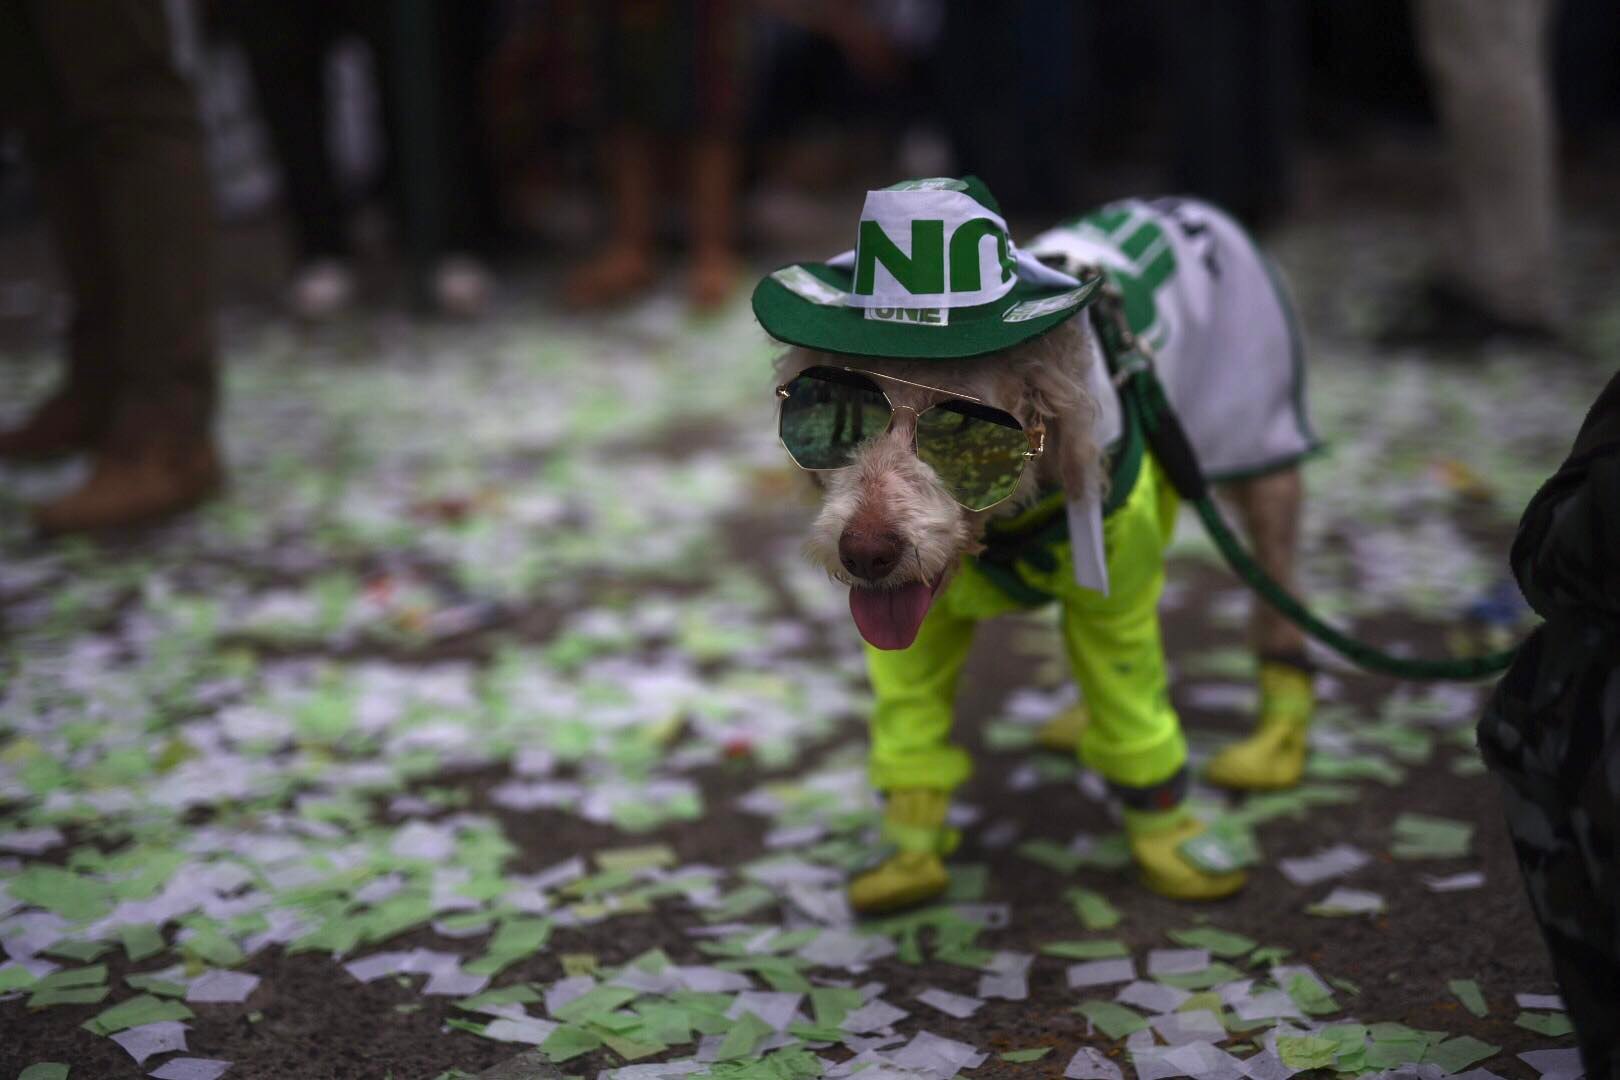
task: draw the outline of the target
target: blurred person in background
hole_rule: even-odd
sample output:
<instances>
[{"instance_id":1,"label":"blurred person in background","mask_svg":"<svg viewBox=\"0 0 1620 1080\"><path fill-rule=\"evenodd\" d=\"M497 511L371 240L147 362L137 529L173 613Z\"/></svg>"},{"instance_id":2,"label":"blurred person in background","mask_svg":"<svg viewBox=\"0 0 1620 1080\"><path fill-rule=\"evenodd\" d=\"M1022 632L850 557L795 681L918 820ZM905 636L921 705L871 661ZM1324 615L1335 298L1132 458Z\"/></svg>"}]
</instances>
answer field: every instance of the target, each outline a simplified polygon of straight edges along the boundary
<instances>
[{"instance_id":1,"label":"blurred person in background","mask_svg":"<svg viewBox=\"0 0 1620 1080\"><path fill-rule=\"evenodd\" d=\"M483 134L481 80L491 14L488 0L278 0L230 4L219 11L236 33L248 59L259 107L279 164L297 262L288 300L294 314L309 321L329 318L350 306L357 290L351 229L355 201L342 189L329 144L328 61L335 45L347 36L361 40L370 52L385 134L385 185L398 240L423 281L424 304L450 316L471 317L483 313L492 297L493 281L482 254L493 231L492 186Z\"/></svg>"},{"instance_id":2,"label":"blurred person in background","mask_svg":"<svg viewBox=\"0 0 1620 1080\"><path fill-rule=\"evenodd\" d=\"M1479 727L1479 750L1501 784L1509 830L1533 911L1551 955L1568 1016L1574 1026L1587 1078L1620 1077L1620 820L1620 375L1615 375L1592 407L1566 461L1535 495L1523 515L1511 554L1511 567L1528 602L1546 621L1529 636L1489 701Z\"/></svg>"},{"instance_id":3,"label":"blurred person in background","mask_svg":"<svg viewBox=\"0 0 1620 1080\"><path fill-rule=\"evenodd\" d=\"M224 475L211 433L216 397L213 285L214 213L193 89L177 67L164 0L0 0L0 119L20 127L73 303L66 379L21 428L0 435L0 458L35 461L90 450L94 464L82 488L35 508L35 521L44 532L57 533L141 523L196 505L220 487Z\"/></svg>"},{"instance_id":4,"label":"blurred person in background","mask_svg":"<svg viewBox=\"0 0 1620 1080\"><path fill-rule=\"evenodd\" d=\"M1559 215L1556 133L1547 44L1554 0L1416 0L1413 10L1421 51L1441 121L1456 198L1447 253L1429 280L1381 336L1384 344L1475 345L1497 336L1542 343L1556 339L1561 312L1557 251Z\"/></svg>"},{"instance_id":5,"label":"blurred person in background","mask_svg":"<svg viewBox=\"0 0 1620 1080\"><path fill-rule=\"evenodd\" d=\"M689 243L687 291L692 306L700 311L718 308L733 292L741 275L737 246L740 126L742 121L747 5L741 0L559 0L555 6L581 33L578 45L591 54L601 137L599 151L607 202L608 236L600 251L570 274L564 289L565 301L576 307L604 306L631 298L653 283L660 202L668 183L668 160L684 165Z\"/></svg>"},{"instance_id":6,"label":"blurred person in background","mask_svg":"<svg viewBox=\"0 0 1620 1080\"><path fill-rule=\"evenodd\" d=\"M1301 68L1307 9L1293 0L1171 0L1159 10L1163 47L1162 68L1168 89L1171 144L1171 183L1175 191L1207 198L1235 215L1252 229L1274 222L1286 209L1292 194L1294 147L1303 75Z\"/></svg>"}]
</instances>

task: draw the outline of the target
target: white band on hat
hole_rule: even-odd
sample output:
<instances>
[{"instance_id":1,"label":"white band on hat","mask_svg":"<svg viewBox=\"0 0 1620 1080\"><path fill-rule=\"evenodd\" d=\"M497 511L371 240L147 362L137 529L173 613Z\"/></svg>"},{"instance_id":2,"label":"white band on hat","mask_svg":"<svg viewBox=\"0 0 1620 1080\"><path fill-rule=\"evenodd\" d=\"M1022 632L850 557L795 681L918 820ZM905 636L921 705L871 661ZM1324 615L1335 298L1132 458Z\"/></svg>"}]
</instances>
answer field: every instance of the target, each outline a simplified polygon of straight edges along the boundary
<instances>
[{"instance_id":1,"label":"white band on hat","mask_svg":"<svg viewBox=\"0 0 1620 1080\"><path fill-rule=\"evenodd\" d=\"M847 304L857 307L944 308L978 306L990 303L1009 292L1018 280L1015 255L1004 218L958 190L923 189L869 191L863 208L853 267L854 280Z\"/></svg>"}]
</instances>

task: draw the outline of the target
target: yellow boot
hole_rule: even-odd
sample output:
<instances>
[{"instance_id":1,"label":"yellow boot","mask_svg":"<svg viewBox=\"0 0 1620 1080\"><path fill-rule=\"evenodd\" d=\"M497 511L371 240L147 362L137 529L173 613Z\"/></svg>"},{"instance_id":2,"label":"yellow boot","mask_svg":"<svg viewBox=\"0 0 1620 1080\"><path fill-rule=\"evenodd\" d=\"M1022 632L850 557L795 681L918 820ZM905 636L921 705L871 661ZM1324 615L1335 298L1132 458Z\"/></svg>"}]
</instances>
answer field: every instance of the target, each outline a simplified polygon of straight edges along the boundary
<instances>
[{"instance_id":1,"label":"yellow boot","mask_svg":"<svg viewBox=\"0 0 1620 1080\"><path fill-rule=\"evenodd\" d=\"M1253 734L1219 752L1209 763L1206 774L1210 781L1221 786L1243 790L1276 790L1297 786L1303 774L1308 745L1308 728L1314 705L1311 673L1284 662L1266 662L1260 666L1259 679L1261 698L1259 722Z\"/></svg>"},{"instance_id":2,"label":"yellow boot","mask_svg":"<svg viewBox=\"0 0 1620 1080\"><path fill-rule=\"evenodd\" d=\"M1144 883L1151 891L1175 900L1214 900L1230 895L1246 884L1246 874L1240 870L1221 872L1206 871L1188 859L1181 849L1189 841L1206 834L1208 828L1183 806L1163 811L1135 811L1127 809L1124 814L1128 842Z\"/></svg>"},{"instance_id":3,"label":"yellow boot","mask_svg":"<svg viewBox=\"0 0 1620 1080\"><path fill-rule=\"evenodd\" d=\"M950 881L942 857L955 848L959 836L945 824L950 794L938 789L902 789L889 792L884 812L882 832L885 840L899 850L874 868L851 881L847 894L854 910L870 914L888 912L919 904L943 894Z\"/></svg>"},{"instance_id":4,"label":"yellow boot","mask_svg":"<svg viewBox=\"0 0 1620 1080\"><path fill-rule=\"evenodd\" d=\"M1081 736L1089 722L1089 713L1086 704L1082 702L1055 715L1040 727L1036 735L1036 743L1044 749L1069 754L1076 753Z\"/></svg>"}]
</instances>

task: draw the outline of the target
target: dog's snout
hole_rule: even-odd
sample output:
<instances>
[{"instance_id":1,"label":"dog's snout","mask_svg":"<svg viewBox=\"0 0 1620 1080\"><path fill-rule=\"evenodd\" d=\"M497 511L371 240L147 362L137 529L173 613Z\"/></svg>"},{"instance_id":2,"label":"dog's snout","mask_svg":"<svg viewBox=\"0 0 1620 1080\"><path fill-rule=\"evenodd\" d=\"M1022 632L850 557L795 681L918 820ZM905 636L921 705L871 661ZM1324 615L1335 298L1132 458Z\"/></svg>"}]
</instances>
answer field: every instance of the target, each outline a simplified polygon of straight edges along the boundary
<instances>
[{"instance_id":1,"label":"dog's snout","mask_svg":"<svg viewBox=\"0 0 1620 1080\"><path fill-rule=\"evenodd\" d=\"M891 532L874 532L862 530L846 530L839 539L839 555L843 566L853 576L870 581L878 581L889 575L899 564L904 554L904 546L899 536Z\"/></svg>"}]
</instances>

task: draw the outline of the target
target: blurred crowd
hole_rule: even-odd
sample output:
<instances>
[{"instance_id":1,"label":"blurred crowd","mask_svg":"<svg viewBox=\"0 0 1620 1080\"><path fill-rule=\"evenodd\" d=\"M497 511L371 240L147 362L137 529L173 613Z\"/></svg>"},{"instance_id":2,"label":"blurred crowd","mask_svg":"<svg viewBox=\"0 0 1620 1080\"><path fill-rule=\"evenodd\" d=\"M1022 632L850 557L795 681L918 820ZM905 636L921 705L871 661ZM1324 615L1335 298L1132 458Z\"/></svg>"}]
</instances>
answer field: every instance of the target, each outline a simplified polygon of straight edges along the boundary
<instances>
[{"instance_id":1,"label":"blurred crowd","mask_svg":"<svg viewBox=\"0 0 1620 1080\"><path fill-rule=\"evenodd\" d=\"M692 308L712 311L741 290L751 204L806 208L904 176L978 173L999 193L1013 222L1045 223L1125 192L1117 161L1143 162L1130 186L1205 196L1260 229L1289 209L1301 148L1396 124L1438 132L1452 165L1451 242L1438 246L1430 276L1387 329L1392 339L1555 338L1560 319L1557 263L1559 139L1571 147L1620 120L1620 7L1607 0L1170 0L1125 4L1019 0L292 0L222 4L197 0L0 0L0 121L19 135L0 159L0 204L26 178L48 221L74 300L67 378L24 427L0 435L0 458L99 450L87 489L38 511L42 528L65 532L146 518L193 504L222 478L207 432L214 401L212 243L216 220L280 209L287 234L287 309L302 320L329 319L357 302L371 265L386 265L415 309L472 318L489 308L506 255L549 248L558 221L589 237L560 286L558 300L578 308L612 306L654 285L674 252Z\"/></svg>"}]
</instances>

